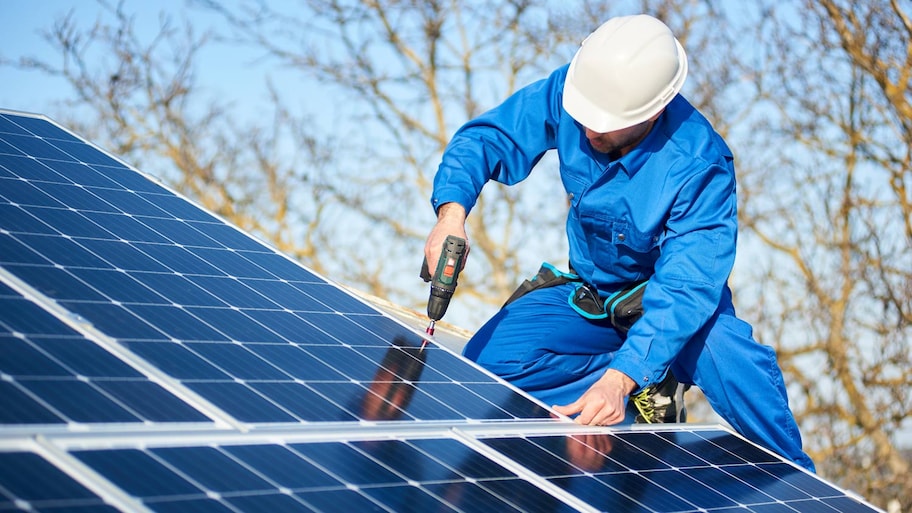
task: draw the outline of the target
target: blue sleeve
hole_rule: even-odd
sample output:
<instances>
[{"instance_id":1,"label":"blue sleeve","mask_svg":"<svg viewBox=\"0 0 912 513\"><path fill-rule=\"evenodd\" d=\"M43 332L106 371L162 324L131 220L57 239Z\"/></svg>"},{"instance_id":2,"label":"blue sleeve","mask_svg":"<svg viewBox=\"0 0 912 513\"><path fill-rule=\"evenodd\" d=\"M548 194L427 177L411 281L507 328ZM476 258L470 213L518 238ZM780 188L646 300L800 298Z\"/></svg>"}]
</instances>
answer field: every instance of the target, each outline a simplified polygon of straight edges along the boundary
<instances>
[{"instance_id":1,"label":"blue sleeve","mask_svg":"<svg viewBox=\"0 0 912 513\"><path fill-rule=\"evenodd\" d=\"M718 309L734 262L737 232L737 206L734 172L729 161L727 166L711 165L703 172L696 175L684 185L667 221L665 237L661 245L661 255L655 265L655 271L644 293L644 315L631 329L623 346L615 355L610 367L625 373L642 387L658 381L686 344L703 326Z\"/></svg>"},{"instance_id":2,"label":"blue sleeve","mask_svg":"<svg viewBox=\"0 0 912 513\"><path fill-rule=\"evenodd\" d=\"M468 122L457 131L445 150L434 180L434 189L431 200L434 209L447 202L458 202L469 212L474 205L484 185L491 179L509 185L525 179L546 151L555 148L556 132L562 111L561 97L567 67L563 66L545 79L531 84L519 90L497 107Z\"/></svg>"}]
</instances>

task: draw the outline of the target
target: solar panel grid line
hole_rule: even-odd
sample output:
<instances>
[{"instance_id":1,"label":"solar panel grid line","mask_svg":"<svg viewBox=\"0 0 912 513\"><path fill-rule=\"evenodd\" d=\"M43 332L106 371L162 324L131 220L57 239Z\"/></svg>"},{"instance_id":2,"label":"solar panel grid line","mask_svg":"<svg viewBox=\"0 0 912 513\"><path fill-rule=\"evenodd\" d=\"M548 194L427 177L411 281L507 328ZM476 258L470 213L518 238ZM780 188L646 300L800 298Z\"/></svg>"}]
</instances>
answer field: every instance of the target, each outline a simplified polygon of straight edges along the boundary
<instances>
[{"instance_id":1,"label":"solar panel grid line","mask_svg":"<svg viewBox=\"0 0 912 513\"><path fill-rule=\"evenodd\" d=\"M524 479L534 484L556 498L582 512L591 512L598 513L599 509L584 501L578 497L557 486L514 459L508 457L501 452L483 443L477 434L473 434L467 430L458 427L453 429L454 434L464 443L476 451L512 471ZM515 431L511 434L503 436L516 436Z\"/></svg>"},{"instance_id":2,"label":"solar panel grid line","mask_svg":"<svg viewBox=\"0 0 912 513\"><path fill-rule=\"evenodd\" d=\"M837 511L868 513L879 511L858 496L831 484L800 467L756 446L730 430L719 426L672 425L643 428L569 432L562 436L527 432L493 436L477 433L475 439L492 447L545 479L569 490L575 489L573 494L606 511L694 513L708 511L764 511L768 508L831 513ZM696 451L687 454L686 444L668 444L673 460L661 460L663 451L650 443L643 443L643 437L662 438L674 433L696 435L703 449L713 447L729 454L729 460L716 464L701 459ZM703 484L708 476L722 484L714 487ZM549 444L561 444L556 452L549 449ZM676 466L675 462L688 461L686 465ZM715 440L725 440L724 444L718 445Z\"/></svg>"},{"instance_id":3,"label":"solar panel grid line","mask_svg":"<svg viewBox=\"0 0 912 513\"><path fill-rule=\"evenodd\" d=\"M434 341L422 351L428 336L349 290L309 270L281 252L44 117L0 110L0 304L43 312L21 322L0 314L1 342L16 354L30 354L33 369L50 369L53 328L35 323L61 323L79 339L102 348L144 383L167 384L167 392L200 412L218 412L203 422L147 421L132 396L135 422L112 422L108 413L63 427L0 423L0 460L51 460L62 477L78 477L127 512L137 500L150 510L248 511L325 511L379 509L386 511L514 511L541 513L570 508L579 511L762 513L785 511L869 513L878 509L721 427L696 425L593 428L577 425ZM101 390L112 404L124 404L106 382L130 385L124 369L86 376L89 388ZM70 490L61 506L99 505L93 494ZM0 469L0 510L15 508L3 483L17 482L17 477ZM24 371L0 379L0 385L31 386L32 374ZM70 354L65 378L80 385L79 361ZM22 370L25 364L0 356L0 366ZM80 401L79 395L49 395L36 399ZM56 385L54 370L38 377Z\"/></svg>"},{"instance_id":4,"label":"solar panel grid line","mask_svg":"<svg viewBox=\"0 0 912 513\"><path fill-rule=\"evenodd\" d=\"M387 314L380 312L375 309L373 309L362 300L352 295L348 295L349 299L353 299L357 301L361 302L363 311L372 315L379 315L387 317L392 322L397 323L400 327L404 327L410 330L414 333L417 333L414 329L404 325L401 321L392 317ZM72 302L72 301L64 305L72 310L76 310L78 312L81 307L82 303ZM349 319L357 322L357 319L359 314L358 312L354 312ZM202 310L198 310L191 312L191 316L194 315L198 316L202 314ZM84 245L89 244L89 239L80 239L80 243ZM121 301L115 301L116 304L123 305L129 305L129 303L125 303ZM289 416L280 420L294 420L293 416ZM97 310L99 308L105 305L93 305L93 309ZM378 339L375 343L380 344L386 344L382 340ZM494 382L497 379L489 377L488 381ZM375 336L369 331L365 334L368 336ZM145 272L154 272L150 269L146 269ZM311 319L313 320L321 316L315 316ZM338 325L333 327L338 330L339 326ZM196 346L201 349L206 346ZM331 334L327 334L330 337L334 336ZM103 256L110 258L107 254ZM133 307L134 310L140 307ZM331 286L328 282L326 286ZM97 314L97 312L92 312L93 314ZM160 309L162 307L154 307ZM346 345L344 341L342 345ZM149 265L151 268L151 264L146 264ZM479 375L484 372L483 370ZM205 386L204 384L199 386ZM116 338L116 335L113 337ZM323 299L321 296L321 300Z\"/></svg>"},{"instance_id":5,"label":"solar panel grid line","mask_svg":"<svg viewBox=\"0 0 912 513\"><path fill-rule=\"evenodd\" d=\"M98 330L85 319L60 306L57 302L45 296L4 269L0 266L0 280L15 289L25 297L40 305L48 312L55 316L62 322L87 338L142 374L150 380L176 396L220 426L243 430L244 426L210 402L167 374L122 346L115 340Z\"/></svg>"},{"instance_id":6,"label":"solar panel grid line","mask_svg":"<svg viewBox=\"0 0 912 513\"><path fill-rule=\"evenodd\" d=\"M139 501L126 493L119 487L65 450L57 446L52 439L41 436L37 436L29 440L19 449L33 453L64 473L76 482L98 497L100 504L92 499L61 501L63 504L55 504L55 501L26 501L27 505L22 503L22 510L30 510L34 508L40 511L50 510L67 509L75 506L88 508L106 505L115 507L118 511L142 513L154 513Z\"/></svg>"},{"instance_id":7,"label":"solar panel grid line","mask_svg":"<svg viewBox=\"0 0 912 513\"><path fill-rule=\"evenodd\" d=\"M99 154L114 161L121 167L139 175L153 183L156 187L166 191L175 198L194 206L200 212L205 212L205 216L220 222L207 227L211 229L223 227L234 232L234 240L246 240L258 249L267 249L273 253L271 255L287 260L287 264L298 267L299 263L293 260L287 255L278 250L269 242L253 234L245 232L217 214L204 210L197 202L175 190L153 175L148 174L132 166L91 143L73 136L60 127L52 120L42 115L31 115L38 119L45 121L59 131L57 135L71 142L83 143L90 146ZM387 315L372 307L366 300L351 292L346 287L308 268L307 273L314 275L317 279L348 293L350 298L363 304L366 309L383 315ZM19 117L25 113L0 109L0 114L7 114ZM63 175L58 175L60 179L66 180L68 184L81 187L81 184L67 180ZM103 198L98 198L95 203L104 202ZM196 235L205 237L204 232ZM53 172L50 168L47 172ZM7 137L12 137L8 133Z\"/></svg>"},{"instance_id":8,"label":"solar panel grid line","mask_svg":"<svg viewBox=\"0 0 912 513\"><path fill-rule=\"evenodd\" d=\"M439 442L449 440L460 446L466 446L452 431L436 432L364 436L363 432L351 437L310 437L292 434L271 440L263 436L245 437L216 432L211 440L177 438L170 441L164 438L123 440L109 445L97 437L91 445L72 437L69 444L57 442L72 454L97 464L114 461L118 453L136 455L136 449L146 453L162 467L193 485L197 497L188 497L186 493L151 499L166 501L200 499L231 500L231 494L222 489L226 472L256 475L246 479L247 486L236 480L239 490L234 496L250 494L249 500L273 492L299 496L332 491L324 487L299 488L273 479L263 474L277 472L281 461L263 457L257 459L265 462L263 467L251 466L250 457L265 451L275 453L281 447L301 459L288 473L299 475L308 470L302 466L306 461L311 473L319 472L331 477L335 489L353 490L366 497L371 497L388 511L426 511L419 506L402 504L402 497L409 496L425 505L437 505L432 511L489 511L480 503L458 495L450 497L455 489L470 486L478 494L477 499L502 505L501 511L532 511L532 507L522 505L523 498L510 496L499 489L504 479L515 481L523 475L503 474L486 470L477 476L478 469L460 469L460 464L451 462L452 448L439 448ZM121 486L129 488L130 475L138 473L144 481L162 480L154 474L143 477L144 469L106 463L99 471L104 474L125 474L115 478ZM469 446L465 451L476 466L484 457ZM215 457L234 461L214 465ZM247 457L234 448L247 448ZM320 511L338 511L338 508L316 509ZM238 464L237 472L226 468ZM401 507L392 507L391 503L399 503Z\"/></svg>"},{"instance_id":9,"label":"solar panel grid line","mask_svg":"<svg viewBox=\"0 0 912 513\"><path fill-rule=\"evenodd\" d=\"M508 429L504 426L457 426L452 430L425 428L418 431L413 427L406 430L392 429L351 429L344 433L333 432L311 433L289 430L284 433L198 433L192 436L178 431L171 435L160 433L145 436L139 433L124 434L120 439L103 436L98 433L73 433L44 438L55 447L71 453L96 450L113 451L133 448L148 449L171 447L175 449L182 447L230 447L240 445L263 446L273 444L297 446L332 443L360 446L367 443L367 449L391 441L405 441L412 445L419 444L421 440L432 440L447 437L458 437L461 444L468 446L493 462L509 469L531 483L538 483L542 480L558 482L569 477L605 478L614 475L650 476L663 472L667 474L679 470L683 472L682 478L688 481L688 474L704 468L727 472L747 466L735 463L736 455L730 453L732 460L719 465L694 465L672 468L659 469L648 463L639 463L623 472L614 469L607 472L544 473L535 470L536 466L486 445L490 439L527 442L547 448L554 437L572 437L576 440L587 435L624 439L632 435L659 436L675 432L690 433L703 438L705 443L720 435L733 438L728 443L715 446L723 451L734 442L745 447L750 445L719 426L685 426L681 428L664 425L658 433L639 429L593 428L571 425L550 425L544 424L528 432ZM826 493L807 494L802 498L796 488L790 495L781 489L792 486L784 482L777 485L779 501L770 497L762 501L741 501L741 511L764 511L765 506L798 507L797 511L832 511L871 512L877 509L863 506L863 502L854 497L858 504L850 503L838 496L843 494L818 478L775 457L770 457L766 463L750 464L755 467L748 475L766 475L764 486L769 486L784 476L780 470L768 473L761 467L773 465L790 468L792 473L804 475L812 490L816 486L824 488ZM718 508L692 506L672 508L647 507L641 504L639 508L627 511L678 511L682 512L713 511ZM662 487L644 476L639 492L654 497L662 497ZM618 505L603 494L597 494L588 498L604 505L598 511L614 511ZM422 481L412 486L434 489L434 483ZM673 493L666 490L662 504L667 504ZM565 459L552 450L547 450L555 460ZM548 492L556 492L552 485L548 484L542 488ZM835 508L826 506L829 502L840 501ZM565 491L556 495L561 499L567 498ZM691 459L697 453L685 450ZM629 489L621 488L619 493L630 493ZM735 473L728 476L727 481L740 474ZM679 497L677 503L689 504ZM717 435L707 437L706 430ZM699 487L696 482L686 489ZM636 501L633 497L628 496L627 501ZM593 510L591 505L582 511ZM751 447L749 453L759 450ZM405 486L400 482L394 486Z\"/></svg>"}]
</instances>

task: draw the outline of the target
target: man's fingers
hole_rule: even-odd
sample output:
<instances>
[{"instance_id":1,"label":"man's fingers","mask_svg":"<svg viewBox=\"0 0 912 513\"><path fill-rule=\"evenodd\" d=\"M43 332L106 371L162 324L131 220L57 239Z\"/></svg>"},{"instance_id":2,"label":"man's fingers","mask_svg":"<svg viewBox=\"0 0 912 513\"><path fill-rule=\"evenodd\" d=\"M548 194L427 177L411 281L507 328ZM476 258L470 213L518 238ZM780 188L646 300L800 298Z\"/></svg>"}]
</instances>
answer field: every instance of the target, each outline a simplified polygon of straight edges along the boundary
<instances>
[{"instance_id":1,"label":"man's fingers","mask_svg":"<svg viewBox=\"0 0 912 513\"><path fill-rule=\"evenodd\" d=\"M567 405L555 405L551 407L559 413L568 416L568 417L576 414L580 412L582 408L580 400L574 402Z\"/></svg>"},{"instance_id":2,"label":"man's fingers","mask_svg":"<svg viewBox=\"0 0 912 513\"><path fill-rule=\"evenodd\" d=\"M582 398L574 403L562 406L556 405L551 407L557 412L567 416L571 416L579 414L575 419L578 424L596 426L604 426L616 424L624 420L625 411L619 411L609 403L604 401L595 401L591 400L587 401Z\"/></svg>"}]
</instances>

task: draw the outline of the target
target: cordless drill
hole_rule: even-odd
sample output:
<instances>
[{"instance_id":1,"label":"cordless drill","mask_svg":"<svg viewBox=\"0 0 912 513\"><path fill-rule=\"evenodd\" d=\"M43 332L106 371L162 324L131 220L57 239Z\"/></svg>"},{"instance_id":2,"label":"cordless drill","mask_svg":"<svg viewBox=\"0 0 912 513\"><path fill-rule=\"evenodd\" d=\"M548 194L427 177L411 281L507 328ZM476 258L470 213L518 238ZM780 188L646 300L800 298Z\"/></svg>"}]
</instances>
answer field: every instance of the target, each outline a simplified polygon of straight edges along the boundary
<instances>
[{"instance_id":1,"label":"cordless drill","mask_svg":"<svg viewBox=\"0 0 912 513\"><path fill-rule=\"evenodd\" d=\"M427 282L431 282L427 312L430 322L426 332L433 336L436 321L440 320L445 313L457 285L457 278L463 266L466 253L466 241L462 238L450 235L446 238L433 277L430 273L427 258L424 259L420 276Z\"/></svg>"}]
</instances>

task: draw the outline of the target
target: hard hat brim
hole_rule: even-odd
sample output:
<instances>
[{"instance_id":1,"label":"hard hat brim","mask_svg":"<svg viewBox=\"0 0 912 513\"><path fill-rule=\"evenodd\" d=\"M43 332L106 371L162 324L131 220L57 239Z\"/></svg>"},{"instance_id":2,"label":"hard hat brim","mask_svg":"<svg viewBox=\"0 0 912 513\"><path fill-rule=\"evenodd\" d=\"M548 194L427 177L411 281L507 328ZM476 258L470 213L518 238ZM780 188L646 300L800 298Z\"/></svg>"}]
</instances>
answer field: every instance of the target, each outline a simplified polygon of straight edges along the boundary
<instances>
[{"instance_id":1,"label":"hard hat brim","mask_svg":"<svg viewBox=\"0 0 912 513\"><path fill-rule=\"evenodd\" d=\"M637 111L620 114L613 113L605 110L586 98L573 83L573 77L580 50L576 54L571 62L563 89L562 104L565 111L575 120L585 127L595 132L604 133L628 128L648 120L665 108L680 91L686 79L688 68L687 56L681 44L675 38L678 60L678 69L671 83L653 102Z\"/></svg>"}]
</instances>

